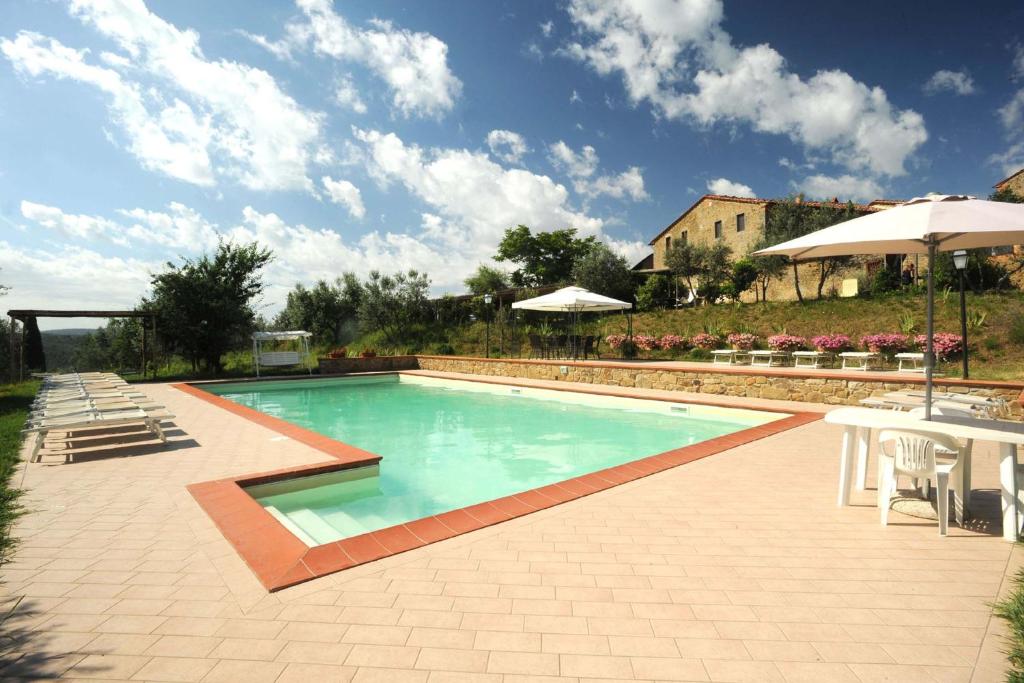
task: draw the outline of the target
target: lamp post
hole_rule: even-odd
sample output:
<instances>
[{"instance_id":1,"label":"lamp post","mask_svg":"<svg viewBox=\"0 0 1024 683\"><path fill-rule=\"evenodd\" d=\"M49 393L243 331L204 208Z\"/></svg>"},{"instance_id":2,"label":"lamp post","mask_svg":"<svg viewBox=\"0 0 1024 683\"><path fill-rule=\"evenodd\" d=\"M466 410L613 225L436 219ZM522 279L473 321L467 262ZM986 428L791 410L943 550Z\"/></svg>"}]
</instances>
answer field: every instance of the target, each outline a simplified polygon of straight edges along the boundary
<instances>
[{"instance_id":1,"label":"lamp post","mask_svg":"<svg viewBox=\"0 0 1024 683\"><path fill-rule=\"evenodd\" d=\"M489 358L489 353L490 349L489 345L490 323L490 307L492 300L492 294L486 293L483 298L486 308L485 316L486 320L485 352L485 357Z\"/></svg>"},{"instance_id":2,"label":"lamp post","mask_svg":"<svg viewBox=\"0 0 1024 683\"><path fill-rule=\"evenodd\" d=\"M966 307L965 300L965 272L968 261L968 253L964 250L955 250L952 256L954 265L958 272L959 276L960 302L960 314L962 345L962 378L969 379L968 363Z\"/></svg>"}]
</instances>

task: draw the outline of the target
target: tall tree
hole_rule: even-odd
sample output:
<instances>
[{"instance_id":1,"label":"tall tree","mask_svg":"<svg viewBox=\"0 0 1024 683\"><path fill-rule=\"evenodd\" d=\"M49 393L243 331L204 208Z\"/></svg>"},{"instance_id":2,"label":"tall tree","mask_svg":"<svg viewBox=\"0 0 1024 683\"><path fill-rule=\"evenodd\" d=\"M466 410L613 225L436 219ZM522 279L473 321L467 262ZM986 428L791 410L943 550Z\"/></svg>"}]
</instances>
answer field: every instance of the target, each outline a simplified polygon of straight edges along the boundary
<instances>
[{"instance_id":1,"label":"tall tree","mask_svg":"<svg viewBox=\"0 0 1024 683\"><path fill-rule=\"evenodd\" d=\"M25 324L25 362L26 366L30 371L41 372L46 372L46 359L42 341L41 333L35 316L31 316L26 319Z\"/></svg>"},{"instance_id":2,"label":"tall tree","mask_svg":"<svg viewBox=\"0 0 1024 683\"><path fill-rule=\"evenodd\" d=\"M709 245L675 242L666 255L666 263L674 276L684 279L689 290L706 303L714 303L723 292L723 286L730 276L731 270L731 248L720 242Z\"/></svg>"},{"instance_id":3,"label":"tall tree","mask_svg":"<svg viewBox=\"0 0 1024 683\"><path fill-rule=\"evenodd\" d=\"M180 266L168 262L166 271L153 276L151 298L142 305L157 313L164 343L190 360L195 371L201 363L210 371L216 374L222 370L221 356L235 345L243 343L246 335L252 330L255 318L252 302L263 292L262 270L273 260L273 253L256 243L237 245L230 242L221 242L212 255L204 254L197 259L186 259Z\"/></svg>"},{"instance_id":4,"label":"tall tree","mask_svg":"<svg viewBox=\"0 0 1024 683\"><path fill-rule=\"evenodd\" d=\"M365 332L380 332L384 337L385 341L393 346L399 346L409 339L414 327L426 320L429 314L429 309L427 296L430 284L429 277L414 270L384 276L379 271L372 271L363 286L363 296L359 309L360 322Z\"/></svg>"},{"instance_id":5,"label":"tall tree","mask_svg":"<svg viewBox=\"0 0 1024 683\"><path fill-rule=\"evenodd\" d=\"M353 332L362 296L362 285L353 273L347 273L330 283L325 280L318 280L313 287L307 288L298 283L288 294L285 307L274 320L274 327L281 330L306 330L313 334L314 343L327 344L345 343L345 331Z\"/></svg>"},{"instance_id":6,"label":"tall tree","mask_svg":"<svg viewBox=\"0 0 1024 683\"><path fill-rule=\"evenodd\" d=\"M579 286L594 292L622 300L631 301L634 293L633 274L625 258L613 252L604 243L596 243L590 250L576 261L572 271L572 279Z\"/></svg>"},{"instance_id":7,"label":"tall tree","mask_svg":"<svg viewBox=\"0 0 1024 683\"><path fill-rule=\"evenodd\" d=\"M781 243L856 217L861 214L852 203L831 206L805 203L800 199L792 197L775 201L768 209L766 218L764 242L766 247ZM853 263L853 256L838 256L814 260L818 263L817 297L822 297L825 284L833 276L841 272ZM795 291L800 302L804 301L799 276L798 262L794 260L791 264Z\"/></svg>"},{"instance_id":8,"label":"tall tree","mask_svg":"<svg viewBox=\"0 0 1024 683\"><path fill-rule=\"evenodd\" d=\"M771 242L763 235L751 248L748 258L754 266L757 274L756 279L757 288L755 292L759 291L761 301L765 303L768 288L772 280L780 277L785 273L789 260L786 256L770 255L753 255L757 251L772 245L776 242Z\"/></svg>"},{"instance_id":9,"label":"tall tree","mask_svg":"<svg viewBox=\"0 0 1024 683\"><path fill-rule=\"evenodd\" d=\"M573 267L578 259L589 251L598 241L593 237L578 239L574 228L544 232L532 233L530 227L519 225L507 230L498 248L494 260L511 262L519 267L512 273L512 282L518 287L566 283L571 279Z\"/></svg>"},{"instance_id":10,"label":"tall tree","mask_svg":"<svg viewBox=\"0 0 1024 683\"><path fill-rule=\"evenodd\" d=\"M480 264L475 272L464 280L465 285L471 294L478 295L509 289L510 283L508 274L499 269L482 264Z\"/></svg>"}]
</instances>

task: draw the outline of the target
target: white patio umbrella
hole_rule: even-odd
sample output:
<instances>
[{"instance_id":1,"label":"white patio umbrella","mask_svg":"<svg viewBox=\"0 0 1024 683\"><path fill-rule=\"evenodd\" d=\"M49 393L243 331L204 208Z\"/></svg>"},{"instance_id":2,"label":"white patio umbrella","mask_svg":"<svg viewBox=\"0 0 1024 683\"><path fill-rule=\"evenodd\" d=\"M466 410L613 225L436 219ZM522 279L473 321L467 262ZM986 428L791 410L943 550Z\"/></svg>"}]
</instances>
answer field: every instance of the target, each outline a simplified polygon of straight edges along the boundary
<instances>
[{"instance_id":1,"label":"white patio umbrella","mask_svg":"<svg viewBox=\"0 0 1024 683\"><path fill-rule=\"evenodd\" d=\"M577 323L578 315L583 312L595 312L632 309L632 304L592 292L583 288L575 286L569 286L541 296L512 303L513 309L572 313L574 331Z\"/></svg>"},{"instance_id":2,"label":"white patio umbrella","mask_svg":"<svg viewBox=\"0 0 1024 683\"><path fill-rule=\"evenodd\" d=\"M797 260L871 253L927 253L927 336L925 356L926 396L926 419L930 419L934 363L934 262L936 252L1007 245L1024 243L1024 204L987 201L961 195L931 195L911 200L896 207L859 217L756 252L757 255L785 255Z\"/></svg>"}]
</instances>

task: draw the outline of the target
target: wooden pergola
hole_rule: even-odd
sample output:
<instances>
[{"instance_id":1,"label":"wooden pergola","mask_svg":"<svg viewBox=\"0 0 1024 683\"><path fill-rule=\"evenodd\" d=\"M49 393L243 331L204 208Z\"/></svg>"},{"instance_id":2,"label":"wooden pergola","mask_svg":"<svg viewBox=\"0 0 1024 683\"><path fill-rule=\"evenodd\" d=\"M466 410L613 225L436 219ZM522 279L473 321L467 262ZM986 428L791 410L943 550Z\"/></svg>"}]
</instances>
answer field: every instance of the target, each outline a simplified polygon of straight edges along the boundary
<instances>
[{"instance_id":1,"label":"wooden pergola","mask_svg":"<svg viewBox=\"0 0 1024 683\"><path fill-rule=\"evenodd\" d=\"M11 377L18 375L19 379L24 379L24 351L25 323L30 318L48 317L65 318L144 318L142 344L142 374L144 377L147 357L152 362L154 380L156 376L155 349L155 342L151 347L147 345L147 330L151 330L154 341L156 333L156 313L132 310L53 310L20 309L6 311L11 320L10 337ZM22 322L22 341L20 354L15 353L16 340L15 321ZM149 319L148 329L144 319Z\"/></svg>"}]
</instances>

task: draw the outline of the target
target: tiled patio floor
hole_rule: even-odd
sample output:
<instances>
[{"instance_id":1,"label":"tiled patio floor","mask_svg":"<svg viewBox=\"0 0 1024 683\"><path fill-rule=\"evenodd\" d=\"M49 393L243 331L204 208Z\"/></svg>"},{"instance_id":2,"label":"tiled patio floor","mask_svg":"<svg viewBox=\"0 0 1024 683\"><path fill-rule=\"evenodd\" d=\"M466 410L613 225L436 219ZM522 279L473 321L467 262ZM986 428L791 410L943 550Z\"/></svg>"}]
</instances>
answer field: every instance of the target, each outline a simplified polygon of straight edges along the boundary
<instances>
[{"instance_id":1,"label":"tiled patio floor","mask_svg":"<svg viewBox=\"0 0 1024 683\"><path fill-rule=\"evenodd\" d=\"M2 601L22 600L0 631L4 681L21 676L154 681L482 680L600 679L714 681L942 681L1000 681L1003 663L989 606L1019 558L998 536L995 451L978 444L974 478L979 518L970 531L956 528L942 540L934 523L894 514L889 528L880 527L872 491L855 492L855 507L835 508L839 431L818 422L535 514L271 594L266 592L185 490L189 483L324 460L323 454L164 385L149 385L144 390L178 416L167 451L147 442L126 448L134 457L80 457L70 465L51 455L23 472L31 513L18 525L23 546L0 574Z\"/></svg>"}]
</instances>

